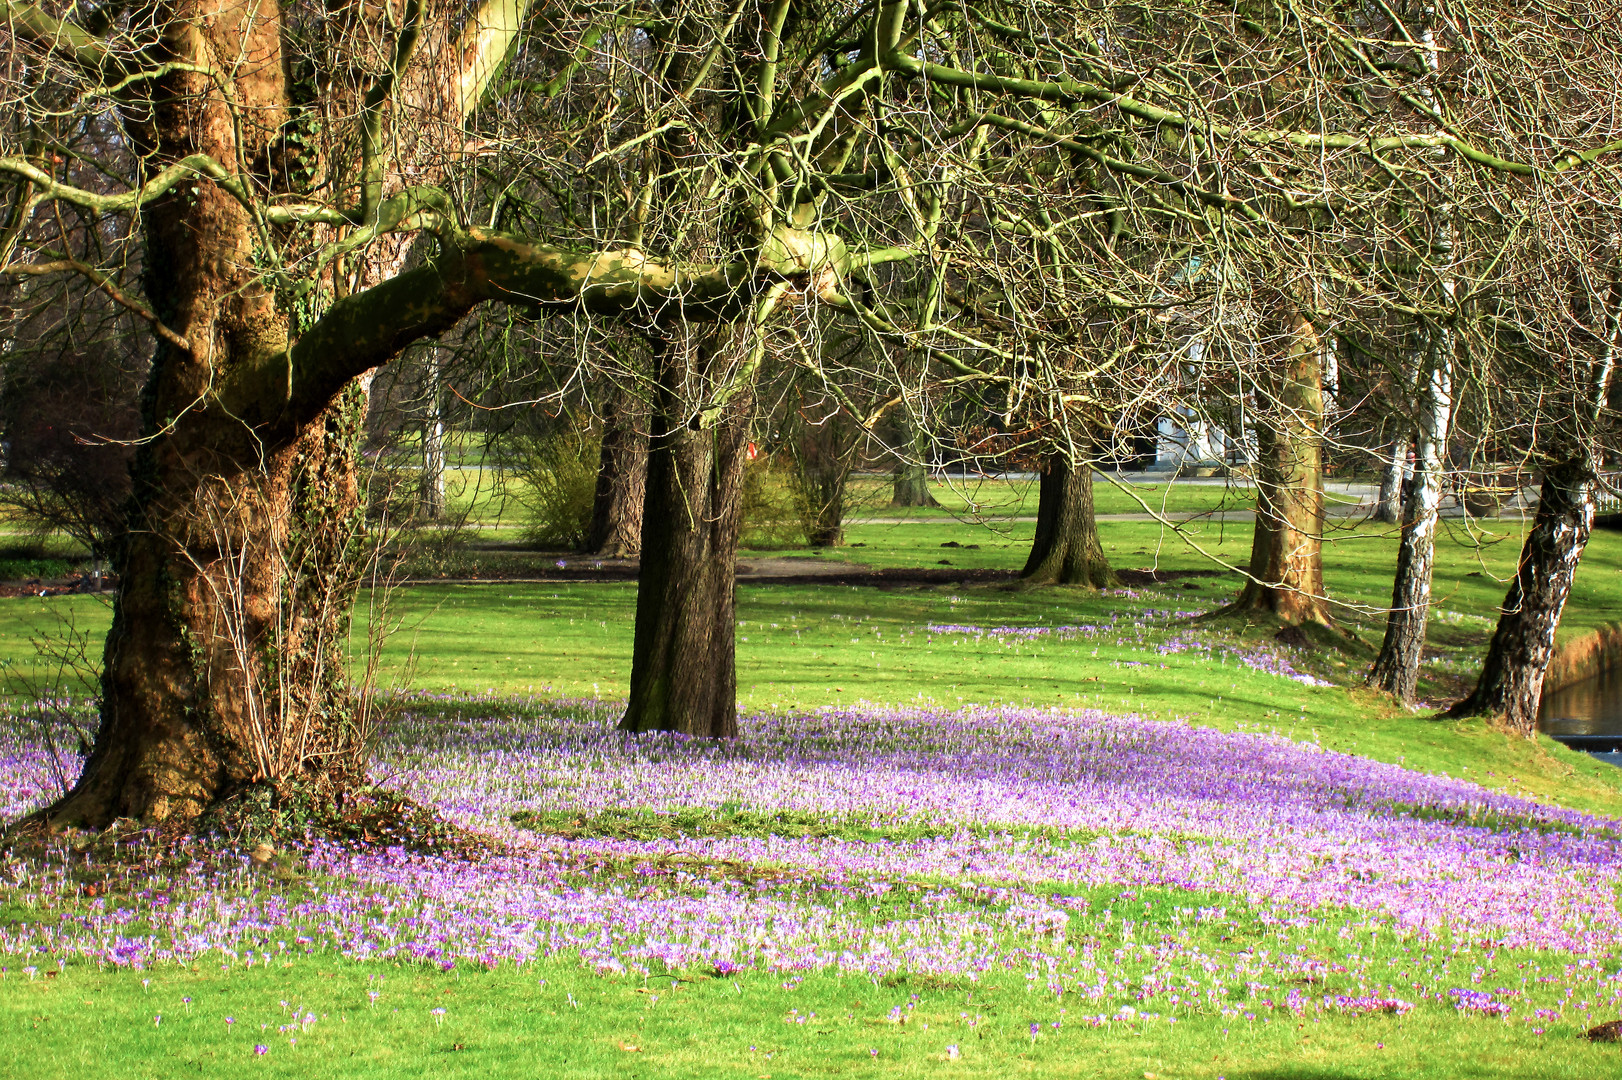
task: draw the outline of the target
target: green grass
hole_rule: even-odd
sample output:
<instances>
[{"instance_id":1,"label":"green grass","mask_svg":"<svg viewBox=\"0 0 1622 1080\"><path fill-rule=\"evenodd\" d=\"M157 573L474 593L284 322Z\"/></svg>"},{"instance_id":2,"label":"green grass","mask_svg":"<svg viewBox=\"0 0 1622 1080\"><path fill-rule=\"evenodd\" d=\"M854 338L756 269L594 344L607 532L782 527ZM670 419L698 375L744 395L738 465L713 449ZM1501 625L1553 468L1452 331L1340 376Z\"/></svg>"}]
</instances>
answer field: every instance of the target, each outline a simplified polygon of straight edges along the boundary
<instances>
[{"instance_id":1,"label":"green grass","mask_svg":"<svg viewBox=\"0 0 1622 1080\"><path fill-rule=\"evenodd\" d=\"M303 956L282 966L221 971L158 968L145 974L72 968L56 978L27 981L14 970L0 989L0 1042L35 1079L264 1075L268 1077L765 1077L1145 1077L1179 1080L1386 1077L1615 1077L1618 1048L1584 1043L1565 1022L1539 1036L1517 1024L1453 1017L1451 1009L1420 1009L1407 1017L1333 1018L1259 1013L1255 1019L1195 1017L1083 1027L1074 1001L1057 1029L1058 1005L1013 975L944 986L928 979L882 983L817 974L796 982L768 975L601 978L564 963L450 973ZM296 1009L316 1022L281 1032ZM897 1004L909 1018L903 1026L888 1019Z\"/></svg>"},{"instance_id":2,"label":"green grass","mask_svg":"<svg viewBox=\"0 0 1622 1080\"><path fill-rule=\"evenodd\" d=\"M954 835L955 828L915 820L903 828L874 826L857 819L832 819L816 814L786 810L764 813L727 805L721 808L689 807L670 813L610 808L589 816L572 811L518 811L510 819L521 828L542 834L570 839L606 838L642 841L677 837L750 838L774 837L832 839L869 842L884 840L900 842Z\"/></svg>"},{"instance_id":3,"label":"green grass","mask_svg":"<svg viewBox=\"0 0 1622 1080\"><path fill-rule=\"evenodd\" d=\"M73 966L54 978L29 981L14 966L0 989L0 1051L33 1080L183 1076L392 1077L867 1077L1001 1076L1160 1078L1167 1080L1338 1080L1409 1077L1611 1078L1617 1074L1619 1049L1577 1040L1571 1024L1554 1025L1541 1037L1519 1023L1455 1018L1451 1009L1423 1007L1405 1017L1327 1018L1256 1009L1256 1019L1189 1016L1087 1027L1074 1000L1062 1019L1053 1000L1012 974L946 985L927 979L880 982L816 974L797 981L755 972L713 979L699 972L645 979L601 977L564 962L449 973L316 957L252 967L101 971ZM316 1016L315 1022L284 1032L294 1013ZM889 1010L900 1006L908 1023L891 1023Z\"/></svg>"},{"instance_id":4,"label":"green grass","mask_svg":"<svg viewBox=\"0 0 1622 1080\"><path fill-rule=\"evenodd\" d=\"M25 1061L27 1077L312 1076L565 1076L569 1077L1038 1076L1344 1080L1380 1077L1616 1077L1622 1050L1581 1041L1577 1013L1538 1036L1527 1024L1463 1017L1430 1000L1405 1017L1295 1016L1234 1000L1255 1019L1204 1013L1088 1028L1079 1017L1133 1003L1129 985L1110 1002L1061 1006L1013 972L975 982L916 978L873 981L850 975L681 972L647 979L597 974L565 959L491 971L351 962L319 954L249 968L163 965L141 973L72 966L56 977L29 980L19 969L39 961L0 956L0 1060ZM868 587L746 584L739 589L739 704L746 710L787 710L863 702L941 706L994 702L1105 708L1232 729L1265 730L1578 808L1622 816L1622 772L1544 740L1526 744L1475 724L1425 719L1361 689L1303 687L1249 669L1232 654L1258 645L1225 628L1189 628L1171 616L1230 596L1240 578L1230 574L1176 581L1132 596L1003 586ZM394 598L405 627L389 641L386 668L422 690L619 699L627 690L635 586L623 583L515 584L415 585ZM1337 956L1350 912L1305 929L1275 928L1246 912L1221 932L1184 924L1177 912L1208 903L1249 911L1235 898L1146 888L1133 898L1133 925L1094 921L1073 942L1118 958L1127 984L1154 967L1128 943L1157 941L1214 954L1249 949ZM1520 545L1520 524L1501 521L1471 539L1457 530L1439 553L1432 690L1465 673L1484 642ZM853 525L847 550L770 553L877 565L1018 569L1030 543L1031 523L977 524L937 512L907 522ZM864 822L720 811L530 815L520 825L563 838L808 836L843 842L869 839ZM94 638L106 627L107 606L91 597L0 598L0 651L7 693L51 681L29 641L70 630ZM1388 531L1350 526L1334 533L1325 570L1343 620L1368 646L1377 643L1396 545ZM1533 969L1560 972L1571 956L1497 951L1462 942L1427 946L1433 986L1516 985ZM1568 637L1622 612L1622 536L1601 532L1588 549L1561 632ZM1210 569L1213 564L1154 521L1105 521L1102 530L1111 559L1119 568ZM1308 994L1404 993L1417 946L1385 933L1360 948L1368 964L1356 978L1301 987ZM929 623L1036 626L1114 623L1097 637L1016 641L927 633ZM1189 528L1206 551L1236 564L1249 553L1250 525L1205 521ZM1354 647L1296 663L1352 684L1364 656ZM1152 651L1167 637L1192 633L1216 646L1217 656ZM68 911L36 911L16 889L0 923L60 919ZM905 895L847 901L877 920ZM293 1009L319 1018L298 1032L280 1032ZM890 1023L889 1010L912 1003L907 1025ZM1123 902L1110 891L1097 891L1095 909Z\"/></svg>"},{"instance_id":5,"label":"green grass","mask_svg":"<svg viewBox=\"0 0 1622 1080\"><path fill-rule=\"evenodd\" d=\"M1076 589L953 585L888 589L817 585L742 585L739 590L738 666L741 709L782 710L861 702L946 706L997 703L1090 707L1230 728L1260 728L1432 772L1446 772L1580 808L1622 813L1619 771L1543 739L1528 745L1470 723L1424 719L1364 690L1297 686L1228 661L1214 666L1187 654L1155 658L1149 668L1117 666L1147 660L1141 652L1182 629L1163 613L1209 605L1229 596L1241 580L1232 575L1177 580L1136 597L1100 596ZM423 585L400 590L392 605L403 626L386 646L384 684L407 677L420 690L616 699L627 694L636 586L630 583ZM1484 546L1450 542L1439 547L1431 641L1442 653L1429 689L1459 688L1478 660L1519 548L1519 522L1487 522ZM877 524L852 527L855 547L812 557L888 565L1018 569L1027 553L1031 524L1000 535L984 526L950 520L925 524ZM1338 531L1326 552L1326 577L1345 624L1361 636L1364 650L1298 660L1306 669L1351 683L1378 643L1397 541L1383 530L1361 527ZM0 656L6 693L51 685L57 673L37 657L30 641L74 630L95 639L107 622L106 602L90 597L0 598ZM1567 638L1622 612L1622 535L1600 532L1585 554L1561 632ZM1116 567L1209 570L1213 564L1156 522L1104 522L1102 537ZM1121 632L1085 644L1043 638L1024 643L926 634L928 624L1047 626L1106 623L1118 621ZM1249 553L1249 524L1205 522L1195 527L1197 541L1214 555L1237 563ZM1202 631L1222 643L1242 645L1221 631ZM980 547L942 548L948 541Z\"/></svg>"}]
</instances>

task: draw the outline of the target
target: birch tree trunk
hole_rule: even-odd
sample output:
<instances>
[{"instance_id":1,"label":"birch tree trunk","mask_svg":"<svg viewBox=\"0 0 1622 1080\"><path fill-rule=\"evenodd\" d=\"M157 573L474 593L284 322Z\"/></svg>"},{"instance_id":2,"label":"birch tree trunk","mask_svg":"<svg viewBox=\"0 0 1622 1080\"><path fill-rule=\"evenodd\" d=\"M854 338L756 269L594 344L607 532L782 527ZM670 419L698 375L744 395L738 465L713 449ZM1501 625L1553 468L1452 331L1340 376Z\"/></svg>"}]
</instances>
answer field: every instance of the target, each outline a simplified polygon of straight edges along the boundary
<instances>
[{"instance_id":1,"label":"birch tree trunk","mask_svg":"<svg viewBox=\"0 0 1622 1080\"><path fill-rule=\"evenodd\" d=\"M1533 738L1544 677L1554 650L1555 635L1583 551L1591 533L1594 513L1595 466L1587 455L1564 460L1545 470L1533 526L1525 540L1515 578L1508 591L1475 691L1448 711L1448 716L1499 716L1513 730L1527 738Z\"/></svg>"},{"instance_id":2,"label":"birch tree trunk","mask_svg":"<svg viewBox=\"0 0 1622 1080\"><path fill-rule=\"evenodd\" d=\"M1406 703L1414 700L1426 637L1436 537L1453 405L1454 336L1448 329L1432 331L1416 387L1418 420L1413 481L1405 504L1391 607L1379 656L1366 679L1368 685L1387 691Z\"/></svg>"},{"instance_id":3,"label":"birch tree trunk","mask_svg":"<svg viewBox=\"0 0 1622 1080\"><path fill-rule=\"evenodd\" d=\"M1405 484L1408 469L1407 458L1411 444L1409 436L1404 434L1393 439L1381 477L1377 500L1372 516L1373 520L1388 524L1398 524L1402 519Z\"/></svg>"}]
</instances>

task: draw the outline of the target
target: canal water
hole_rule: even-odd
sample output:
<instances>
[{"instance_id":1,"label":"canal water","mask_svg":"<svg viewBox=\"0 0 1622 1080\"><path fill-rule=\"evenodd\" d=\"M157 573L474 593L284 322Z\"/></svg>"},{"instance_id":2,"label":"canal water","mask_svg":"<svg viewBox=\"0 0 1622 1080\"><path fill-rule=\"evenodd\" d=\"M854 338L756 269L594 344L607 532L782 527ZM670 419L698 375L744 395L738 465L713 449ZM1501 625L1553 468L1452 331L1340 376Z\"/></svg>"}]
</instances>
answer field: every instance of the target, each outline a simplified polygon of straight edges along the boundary
<instances>
[{"instance_id":1,"label":"canal water","mask_svg":"<svg viewBox=\"0 0 1622 1080\"><path fill-rule=\"evenodd\" d=\"M1545 694L1540 704L1539 727L1551 734L1622 735L1622 667L1613 667L1552 693Z\"/></svg>"},{"instance_id":2,"label":"canal water","mask_svg":"<svg viewBox=\"0 0 1622 1080\"><path fill-rule=\"evenodd\" d=\"M1555 738L1571 737L1574 748L1583 744L1596 745L1593 737L1615 736L1622 741L1622 667L1614 667L1544 696L1540 704L1538 725L1540 729ZM1613 764L1622 765L1622 753L1613 752L1594 755Z\"/></svg>"}]
</instances>

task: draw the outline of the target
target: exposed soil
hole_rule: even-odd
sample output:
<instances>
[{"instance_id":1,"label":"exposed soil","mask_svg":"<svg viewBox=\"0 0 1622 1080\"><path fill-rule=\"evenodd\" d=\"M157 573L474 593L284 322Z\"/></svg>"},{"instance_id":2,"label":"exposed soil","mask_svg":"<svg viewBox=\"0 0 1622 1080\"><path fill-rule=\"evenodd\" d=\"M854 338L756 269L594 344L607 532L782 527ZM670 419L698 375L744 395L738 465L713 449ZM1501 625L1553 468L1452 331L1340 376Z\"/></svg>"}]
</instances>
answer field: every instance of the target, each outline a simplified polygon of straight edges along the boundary
<instances>
[{"instance_id":1,"label":"exposed soil","mask_svg":"<svg viewBox=\"0 0 1622 1080\"><path fill-rule=\"evenodd\" d=\"M1622 1020L1616 1020L1600 1024L1586 1031L1583 1036L1592 1041L1614 1043L1622 1042Z\"/></svg>"},{"instance_id":2,"label":"exposed soil","mask_svg":"<svg viewBox=\"0 0 1622 1080\"><path fill-rule=\"evenodd\" d=\"M808 556L745 556L736 563L737 580L757 584L813 584L863 586L882 588L960 584L993 584L1018 582L1017 571L1000 569L939 567L874 567L859 563ZM427 577L410 579L410 583L473 584L484 582L521 583L557 583L573 581L636 581L638 567L636 560L562 559L562 565L538 575L494 573L475 577ZM1225 572L1214 569L1176 570L1124 569L1115 571L1123 587L1136 588L1178 580L1220 576Z\"/></svg>"},{"instance_id":3,"label":"exposed soil","mask_svg":"<svg viewBox=\"0 0 1622 1080\"><path fill-rule=\"evenodd\" d=\"M63 578L44 580L38 578L0 582L0 598L28 596L44 597L75 594L95 594L99 592L110 593L116 589L117 581L115 576L103 574L99 589L95 587L89 575L73 575Z\"/></svg>"},{"instance_id":4,"label":"exposed soil","mask_svg":"<svg viewBox=\"0 0 1622 1080\"><path fill-rule=\"evenodd\" d=\"M964 584L1002 584L1018 582L1018 573L1012 570L942 567L873 567L860 563L809 556L746 556L737 562L737 580L761 584L819 584L886 588ZM420 576L406 579L403 584L491 584L636 581L639 563L633 559L564 558L557 559L558 565L541 569L532 564L470 576ZM97 592L87 574L58 579L0 582L0 597L47 597ZM1122 586L1130 588L1223 575L1223 571L1212 569L1176 570L1120 569L1115 572ZM100 592L112 592L116 587L116 578L104 574Z\"/></svg>"}]
</instances>

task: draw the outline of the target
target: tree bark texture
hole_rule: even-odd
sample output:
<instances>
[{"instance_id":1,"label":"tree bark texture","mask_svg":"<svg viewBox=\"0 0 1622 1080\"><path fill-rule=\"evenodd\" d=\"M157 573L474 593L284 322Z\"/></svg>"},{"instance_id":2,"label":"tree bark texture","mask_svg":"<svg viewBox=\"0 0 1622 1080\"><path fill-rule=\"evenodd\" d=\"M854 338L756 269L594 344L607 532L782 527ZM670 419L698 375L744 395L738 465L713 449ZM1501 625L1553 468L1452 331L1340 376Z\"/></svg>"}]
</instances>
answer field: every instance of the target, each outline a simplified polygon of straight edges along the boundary
<instances>
[{"instance_id":1,"label":"tree bark texture","mask_svg":"<svg viewBox=\"0 0 1622 1080\"><path fill-rule=\"evenodd\" d=\"M1595 465L1586 456L1562 461L1545 471L1533 525L1524 542L1515 579L1510 586L1474 692L1449 710L1448 715L1501 717L1510 728L1528 738L1533 738L1544 677L1554 650L1555 635L1582 554L1592 530L1594 513Z\"/></svg>"},{"instance_id":2,"label":"tree bark texture","mask_svg":"<svg viewBox=\"0 0 1622 1080\"><path fill-rule=\"evenodd\" d=\"M1082 585L1094 588L1104 588L1116 585L1117 579L1105 556L1098 532L1094 506L1092 469L1089 465L1074 466L1066 453L1055 453L1045 456L1039 482L1039 502L1035 537L1032 549L1021 575L1027 581L1040 584Z\"/></svg>"},{"instance_id":3,"label":"tree bark texture","mask_svg":"<svg viewBox=\"0 0 1622 1080\"><path fill-rule=\"evenodd\" d=\"M795 493L807 545L813 548L832 548L844 544L843 523L854 438L850 425L841 414L836 414L817 424L806 425L799 431L793 446Z\"/></svg>"},{"instance_id":4,"label":"tree bark texture","mask_svg":"<svg viewBox=\"0 0 1622 1080\"><path fill-rule=\"evenodd\" d=\"M735 559L742 522L742 489L748 430L748 392L735 396L711 423L702 423L681 388L690 381L689 350L656 347L657 389L649 450L630 693L622 731L668 731L720 739L737 735L735 644Z\"/></svg>"},{"instance_id":5,"label":"tree bark texture","mask_svg":"<svg viewBox=\"0 0 1622 1080\"><path fill-rule=\"evenodd\" d=\"M289 323L251 268L254 239L243 207L212 185L198 185L154 203L147 216L147 292L155 312L189 347L161 340L144 399L143 433L150 436L137 453L131 527L113 556L120 582L104 659L102 723L85 769L73 790L45 816L54 823L102 826L119 817L153 820L194 815L224 792L288 767L287 744L309 743L307 730L285 731L279 721L307 709L275 692L292 664L333 660L320 631L285 610L282 601L303 589L283 564L283 545L291 539L290 509L297 487L325 485L301 467L303 452L319 451L328 434L324 418L309 425L290 443L265 455L251 430L209 393L217 368L252 367L288 347ZM204 74L177 71L157 79L152 149L161 161L199 152L230 162L240 154L267 175L266 150L280 125L285 98L276 22L234 8L199 18L197 49L242 57L234 86L249 127L241 134Z\"/></svg>"},{"instance_id":6,"label":"tree bark texture","mask_svg":"<svg viewBox=\"0 0 1622 1080\"><path fill-rule=\"evenodd\" d=\"M1265 612L1290 625L1309 623L1333 626L1323 583L1321 553L1324 519L1322 476L1323 397L1321 383L1321 352L1315 327L1298 313L1290 318L1287 349L1264 416L1257 423L1257 504L1248 582L1226 612Z\"/></svg>"},{"instance_id":7,"label":"tree bark texture","mask_svg":"<svg viewBox=\"0 0 1622 1080\"><path fill-rule=\"evenodd\" d=\"M1401 521L1408 466L1407 459L1411 442L1406 434L1392 440L1384 469L1381 474L1381 480L1376 503L1372 516L1373 520L1388 524L1397 524Z\"/></svg>"},{"instance_id":8,"label":"tree bark texture","mask_svg":"<svg viewBox=\"0 0 1622 1080\"><path fill-rule=\"evenodd\" d=\"M648 410L641 400L629 394L618 394L605 406L602 444L591 519L583 547L584 553L613 558L637 557L641 549L644 503L648 466Z\"/></svg>"},{"instance_id":9,"label":"tree bark texture","mask_svg":"<svg viewBox=\"0 0 1622 1080\"><path fill-rule=\"evenodd\" d=\"M1420 370L1417 388L1418 426L1414 449L1414 474L1405 503L1391 607L1379 656L1367 677L1367 684L1392 694L1402 701L1411 703L1416 693L1428 622L1435 546L1453 404L1452 334L1447 330L1436 330L1427 346L1427 362Z\"/></svg>"},{"instance_id":10,"label":"tree bark texture","mask_svg":"<svg viewBox=\"0 0 1622 1080\"><path fill-rule=\"evenodd\" d=\"M174 335L160 338L142 401L142 441L135 458L128 530L112 554L119 582L104 658L101 722L92 751L73 790L40 816L51 825L104 826L117 819L184 820L251 784L340 790L363 777L362 745L346 675L349 613L358 581L354 566L363 525L357 457L366 405L364 389L351 376L329 382L300 409L289 409L289 353L297 327L257 266L261 233L241 203L213 183L178 187L149 206L145 215L146 294L155 315ZM289 101L276 4L245 8L204 0L172 18L185 32L164 40L178 66L154 79L151 121L135 128L151 140L142 151L159 163L204 153L217 161L238 162L268 191L282 183L274 156ZM382 244L352 263L350 286L362 289L393 274L403 259L403 241ZM230 108L217 83L212 57L232 56Z\"/></svg>"}]
</instances>

